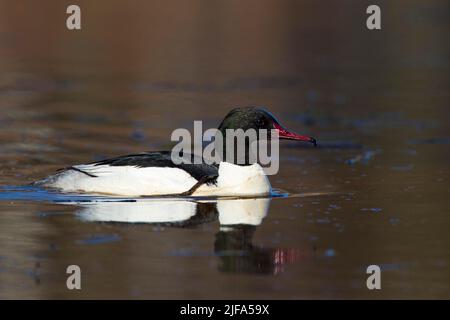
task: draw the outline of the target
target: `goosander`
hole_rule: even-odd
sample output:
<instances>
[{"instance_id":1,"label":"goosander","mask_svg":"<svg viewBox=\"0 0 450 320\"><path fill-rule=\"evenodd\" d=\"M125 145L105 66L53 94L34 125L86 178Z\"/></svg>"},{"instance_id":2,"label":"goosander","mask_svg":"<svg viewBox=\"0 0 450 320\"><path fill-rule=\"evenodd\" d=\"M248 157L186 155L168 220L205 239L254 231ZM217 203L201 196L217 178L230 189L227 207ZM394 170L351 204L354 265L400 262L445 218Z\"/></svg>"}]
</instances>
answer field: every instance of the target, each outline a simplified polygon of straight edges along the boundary
<instances>
[{"instance_id":1,"label":"goosander","mask_svg":"<svg viewBox=\"0 0 450 320\"><path fill-rule=\"evenodd\" d=\"M86 164L74 165L57 171L57 173L33 184L39 186L56 189L65 192L78 192L130 196L149 196L170 195L193 196L243 196L266 195L271 193L271 185L261 166L257 163L249 163L247 154L243 164L222 161L210 164L203 162L199 164L193 163L178 163L174 160L170 151L147 152L116 157ZM233 109L228 113L219 126L218 130L226 137L227 129L255 129L276 130L280 139L306 141L316 145L316 140L311 137L293 133L284 128L271 113L261 108L251 107ZM227 148L224 140L223 149ZM249 148L244 148L247 153Z\"/></svg>"}]
</instances>

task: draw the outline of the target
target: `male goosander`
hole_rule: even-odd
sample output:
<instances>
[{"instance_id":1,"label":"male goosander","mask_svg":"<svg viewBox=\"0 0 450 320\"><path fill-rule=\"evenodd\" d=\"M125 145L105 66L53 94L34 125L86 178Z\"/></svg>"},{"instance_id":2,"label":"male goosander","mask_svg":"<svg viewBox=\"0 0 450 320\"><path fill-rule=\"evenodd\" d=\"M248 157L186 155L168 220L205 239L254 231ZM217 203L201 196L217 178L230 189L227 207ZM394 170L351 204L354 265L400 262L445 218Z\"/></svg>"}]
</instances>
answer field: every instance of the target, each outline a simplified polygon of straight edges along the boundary
<instances>
[{"instance_id":1,"label":"male goosander","mask_svg":"<svg viewBox=\"0 0 450 320\"><path fill-rule=\"evenodd\" d=\"M60 170L55 174L33 184L45 187L53 188L66 192L79 192L131 196L180 195L205 196L241 196L264 195L271 194L271 185L261 166L257 163L245 163L240 165L224 161L218 163L208 164L183 163L179 164L174 163L170 150L161 152L150 152L121 156L91 163L71 166ZM235 108L228 113L218 128L225 138L228 129L256 129L277 130L280 139L306 141L316 145L316 140L312 137L296 134L288 131L280 124L272 114L262 108L249 107L245 108Z\"/></svg>"}]
</instances>

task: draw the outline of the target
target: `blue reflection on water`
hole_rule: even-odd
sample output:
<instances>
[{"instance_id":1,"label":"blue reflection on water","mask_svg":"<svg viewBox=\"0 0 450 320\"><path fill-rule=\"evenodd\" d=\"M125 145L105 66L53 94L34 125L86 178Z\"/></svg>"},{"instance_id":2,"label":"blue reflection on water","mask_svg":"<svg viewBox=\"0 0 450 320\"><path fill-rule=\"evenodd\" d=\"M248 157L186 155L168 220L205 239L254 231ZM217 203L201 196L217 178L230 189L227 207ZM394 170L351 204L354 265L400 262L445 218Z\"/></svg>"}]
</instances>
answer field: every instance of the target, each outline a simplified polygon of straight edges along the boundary
<instances>
[{"instance_id":1,"label":"blue reflection on water","mask_svg":"<svg viewBox=\"0 0 450 320\"><path fill-rule=\"evenodd\" d=\"M153 199L164 198L162 199L177 198L185 198L195 200L209 199L210 200L225 198L231 198L229 197L192 197L167 196L129 197L106 195L97 195L77 193L62 193L55 190L47 189L40 187L28 185L23 186L0 186L0 201L15 201L13 200L53 202L57 203L61 202L65 203L70 202L89 202L96 201L94 202L102 201L109 202L113 201L122 202L135 202L144 198ZM273 190L268 198L280 198L288 197L288 193L280 190ZM239 197L230 197L234 199Z\"/></svg>"}]
</instances>

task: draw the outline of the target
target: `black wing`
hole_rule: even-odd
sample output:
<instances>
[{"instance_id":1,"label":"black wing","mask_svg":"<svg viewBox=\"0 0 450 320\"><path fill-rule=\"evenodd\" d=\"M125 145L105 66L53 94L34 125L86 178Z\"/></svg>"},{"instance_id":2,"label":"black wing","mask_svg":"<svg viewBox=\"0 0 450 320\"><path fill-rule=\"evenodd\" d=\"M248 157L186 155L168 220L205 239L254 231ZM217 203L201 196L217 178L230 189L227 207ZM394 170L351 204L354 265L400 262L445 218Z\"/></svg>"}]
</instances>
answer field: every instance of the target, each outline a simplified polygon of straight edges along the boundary
<instances>
[{"instance_id":1,"label":"black wing","mask_svg":"<svg viewBox=\"0 0 450 320\"><path fill-rule=\"evenodd\" d=\"M191 163L185 163L177 164L173 162L170 151L164 151L160 152L148 152L137 154L126 155L103 160L91 163L92 164L98 166L102 165L117 166L151 167L161 167L178 168L184 170L197 180L203 179L201 178L218 176L218 166L215 164L206 164L200 157L193 155L188 155L191 159ZM194 164L194 158L200 159L203 162L200 164Z\"/></svg>"}]
</instances>

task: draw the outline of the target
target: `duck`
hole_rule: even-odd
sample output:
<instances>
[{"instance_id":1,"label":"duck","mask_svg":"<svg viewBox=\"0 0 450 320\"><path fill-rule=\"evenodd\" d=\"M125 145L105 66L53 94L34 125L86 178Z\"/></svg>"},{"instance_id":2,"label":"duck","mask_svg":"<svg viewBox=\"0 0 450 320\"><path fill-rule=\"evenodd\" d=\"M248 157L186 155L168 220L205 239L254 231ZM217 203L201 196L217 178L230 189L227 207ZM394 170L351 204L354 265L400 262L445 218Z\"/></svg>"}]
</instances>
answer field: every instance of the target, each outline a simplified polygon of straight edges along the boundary
<instances>
[{"instance_id":1,"label":"duck","mask_svg":"<svg viewBox=\"0 0 450 320\"><path fill-rule=\"evenodd\" d=\"M212 163L203 159L199 161L185 162L175 160L172 151L151 151L114 157L94 162L69 166L58 170L53 174L41 180L35 181L32 185L53 189L63 192L96 194L137 197L154 196L259 196L270 195L272 191L270 182L261 165L257 162L250 162L247 145L245 149L246 154L242 162L222 158ZM234 130L263 129L276 131L280 139L294 140L312 143L316 147L316 139L309 136L296 134L288 130L268 111L264 108L258 107L239 107L233 109L227 114L218 127L218 131L226 137L230 129ZM223 139L223 149L226 149L225 139ZM189 155L189 157L196 157L199 155ZM178 155L185 158L185 154Z\"/></svg>"}]
</instances>

